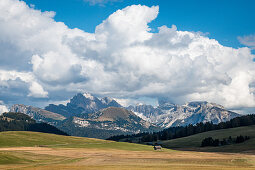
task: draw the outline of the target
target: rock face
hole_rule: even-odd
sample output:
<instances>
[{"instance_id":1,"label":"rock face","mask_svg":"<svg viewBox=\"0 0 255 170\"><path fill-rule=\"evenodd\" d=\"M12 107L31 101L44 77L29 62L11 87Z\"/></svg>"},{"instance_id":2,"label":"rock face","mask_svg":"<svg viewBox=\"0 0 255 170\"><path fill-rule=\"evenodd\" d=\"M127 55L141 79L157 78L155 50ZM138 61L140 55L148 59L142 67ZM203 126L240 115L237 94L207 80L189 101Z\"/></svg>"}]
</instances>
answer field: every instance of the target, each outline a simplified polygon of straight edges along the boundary
<instances>
[{"instance_id":1,"label":"rock face","mask_svg":"<svg viewBox=\"0 0 255 170\"><path fill-rule=\"evenodd\" d=\"M79 118L79 115L84 114L93 113L105 108L112 107L121 107L121 105L119 104L114 100L108 97L107 97L100 99L96 97L89 93L83 93L85 94L78 93L78 94L74 96L66 106L61 104L62 105L57 105L51 104L44 109L53 112L58 113L66 117L78 116Z\"/></svg>"},{"instance_id":2,"label":"rock face","mask_svg":"<svg viewBox=\"0 0 255 170\"><path fill-rule=\"evenodd\" d=\"M28 106L21 104L16 104L11 107L10 112L18 113L23 113L30 116L32 118L38 121L45 122L47 122L53 124L58 121L61 121L67 118L59 114L42 109L30 106Z\"/></svg>"},{"instance_id":3,"label":"rock face","mask_svg":"<svg viewBox=\"0 0 255 170\"><path fill-rule=\"evenodd\" d=\"M230 120L231 119L240 116L239 114L226 110L223 106L213 103L209 103L205 101L200 102L190 102L183 105L178 105L170 103L165 102L161 102L158 107L153 107L149 105L138 105L134 107L128 107L128 109L132 111L143 119L155 124L163 128L178 126L185 126L191 124L195 124L201 122L209 122L218 123Z\"/></svg>"}]
</instances>

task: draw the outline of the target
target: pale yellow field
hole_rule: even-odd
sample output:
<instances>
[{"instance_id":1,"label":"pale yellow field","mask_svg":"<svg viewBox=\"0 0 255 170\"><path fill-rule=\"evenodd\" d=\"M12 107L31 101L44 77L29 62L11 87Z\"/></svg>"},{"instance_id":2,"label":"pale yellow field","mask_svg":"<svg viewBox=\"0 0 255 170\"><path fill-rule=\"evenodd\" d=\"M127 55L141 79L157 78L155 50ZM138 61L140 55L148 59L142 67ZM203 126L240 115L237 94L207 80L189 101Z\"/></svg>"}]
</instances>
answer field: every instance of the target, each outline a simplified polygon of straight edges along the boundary
<instances>
[{"instance_id":1,"label":"pale yellow field","mask_svg":"<svg viewBox=\"0 0 255 170\"><path fill-rule=\"evenodd\" d=\"M255 169L255 155L251 154L216 153L195 152L183 151L177 151L164 149L161 151L132 151L112 149L79 148L59 148L37 147L13 147L11 148L0 148L0 155L12 158L21 158L23 159L16 163L4 164L0 165L0 169L44 169L42 170L51 169Z\"/></svg>"}]
</instances>

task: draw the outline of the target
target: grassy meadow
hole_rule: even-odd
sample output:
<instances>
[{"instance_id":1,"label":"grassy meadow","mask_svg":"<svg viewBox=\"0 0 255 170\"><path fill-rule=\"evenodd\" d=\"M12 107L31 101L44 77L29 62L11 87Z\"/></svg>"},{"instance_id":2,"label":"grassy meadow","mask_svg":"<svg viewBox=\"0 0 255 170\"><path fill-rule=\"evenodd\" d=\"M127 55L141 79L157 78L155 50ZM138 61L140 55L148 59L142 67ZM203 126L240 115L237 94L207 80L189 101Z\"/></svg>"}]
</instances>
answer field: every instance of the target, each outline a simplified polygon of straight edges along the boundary
<instances>
[{"instance_id":1,"label":"grassy meadow","mask_svg":"<svg viewBox=\"0 0 255 170\"><path fill-rule=\"evenodd\" d=\"M207 152L185 151L181 151L169 149L163 149L159 151L154 151L152 146L142 145L129 143L115 142L97 139L93 139L77 137L55 135L51 134L32 132L0 132L0 169L54 169L255 169L255 156L251 153L235 153Z\"/></svg>"}]
</instances>

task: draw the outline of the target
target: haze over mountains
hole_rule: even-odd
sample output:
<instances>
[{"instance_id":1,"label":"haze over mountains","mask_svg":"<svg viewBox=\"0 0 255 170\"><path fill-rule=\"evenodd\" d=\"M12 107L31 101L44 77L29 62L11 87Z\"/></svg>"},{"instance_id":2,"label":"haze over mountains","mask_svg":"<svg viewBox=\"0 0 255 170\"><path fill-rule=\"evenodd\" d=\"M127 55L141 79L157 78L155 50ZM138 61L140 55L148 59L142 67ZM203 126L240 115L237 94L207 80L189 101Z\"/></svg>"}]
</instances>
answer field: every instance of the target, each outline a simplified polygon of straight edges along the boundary
<instances>
[{"instance_id":1,"label":"haze over mountains","mask_svg":"<svg viewBox=\"0 0 255 170\"><path fill-rule=\"evenodd\" d=\"M166 101L160 101L158 106L154 107L150 105L140 104L134 106L130 106L126 108L122 107L119 103L109 97L99 98L89 93L83 93L85 94L78 93L65 105L61 104L59 105L51 104L43 109L17 104L19 105L13 105L11 109L12 112L22 112L32 117L38 121L47 122L70 134L70 135L100 138L106 138L113 135L128 134L132 134L142 132L148 132L157 131L166 128L176 126L184 126L190 124L195 124L201 122L209 122L218 123L223 121L227 121L235 117L240 116L239 114L226 110L223 106L217 104L206 102L190 102L183 105L178 105L170 103Z\"/></svg>"}]
</instances>

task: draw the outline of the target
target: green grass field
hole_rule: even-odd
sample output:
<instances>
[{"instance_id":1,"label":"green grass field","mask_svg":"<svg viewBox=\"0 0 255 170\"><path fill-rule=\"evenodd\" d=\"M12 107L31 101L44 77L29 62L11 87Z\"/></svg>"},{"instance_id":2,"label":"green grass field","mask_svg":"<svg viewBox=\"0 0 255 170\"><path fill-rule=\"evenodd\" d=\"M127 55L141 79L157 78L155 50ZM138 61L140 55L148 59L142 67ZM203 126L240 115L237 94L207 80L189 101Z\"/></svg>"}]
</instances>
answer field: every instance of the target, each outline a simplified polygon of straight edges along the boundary
<instances>
[{"instance_id":1,"label":"green grass field","mask_svg":"<svg viewBox=\"0 0 255 170\"><path fill-rule=\"evenodd\" d=\"M129 143L117 142L96 139L57 135L34 132L0 132L0 169L38 169L49 170L60 169L147 169L197 169L255 169L255 158L253 154L227 153L212 153L189 151L179 151L168 149L163 149L159 151L154 151L152 146L142 145Z\"/></svg>"},{"instance_id":2,"label":"green grass field","mask_svg":"<svg viewBox=\"0 0 255 170\"><path fill-rule=\"evenodd\" d=\"M0 148L7 147L35 147L39 146L55 148L92 148L115 149L127 150L138 151L142 151L151 150L151 146L135 144L121 142L117 142L98 139L68 136L57 135L44 133L35 132L21 131L18 132L14 131L10 131L6 132L1 132L0 135Z\"/></svg>"},{"instance_id":3,"label":"green grass field","mask_svg":"<svg viewBox=\"0 0 255 170\"><path fill-rule=\"evenodd\" d=\"M244 127L233 128L211 131L202 133L190 136L177 139L175 139L167 141L163 141L163 146L167 148L177 149L186 150L188 149L201 151L220 152L239 152L255 150L255 126L246 126ZM204 148L200 147L201 143L204 138L210 137L222 140L223 138L227 138L230 136L235 137L241 135L245 136L246 135L251 137L252 138L248 140L243 143L237 144L228 145L216 147L206 147Z\"/></svg>"}]
</instances>

